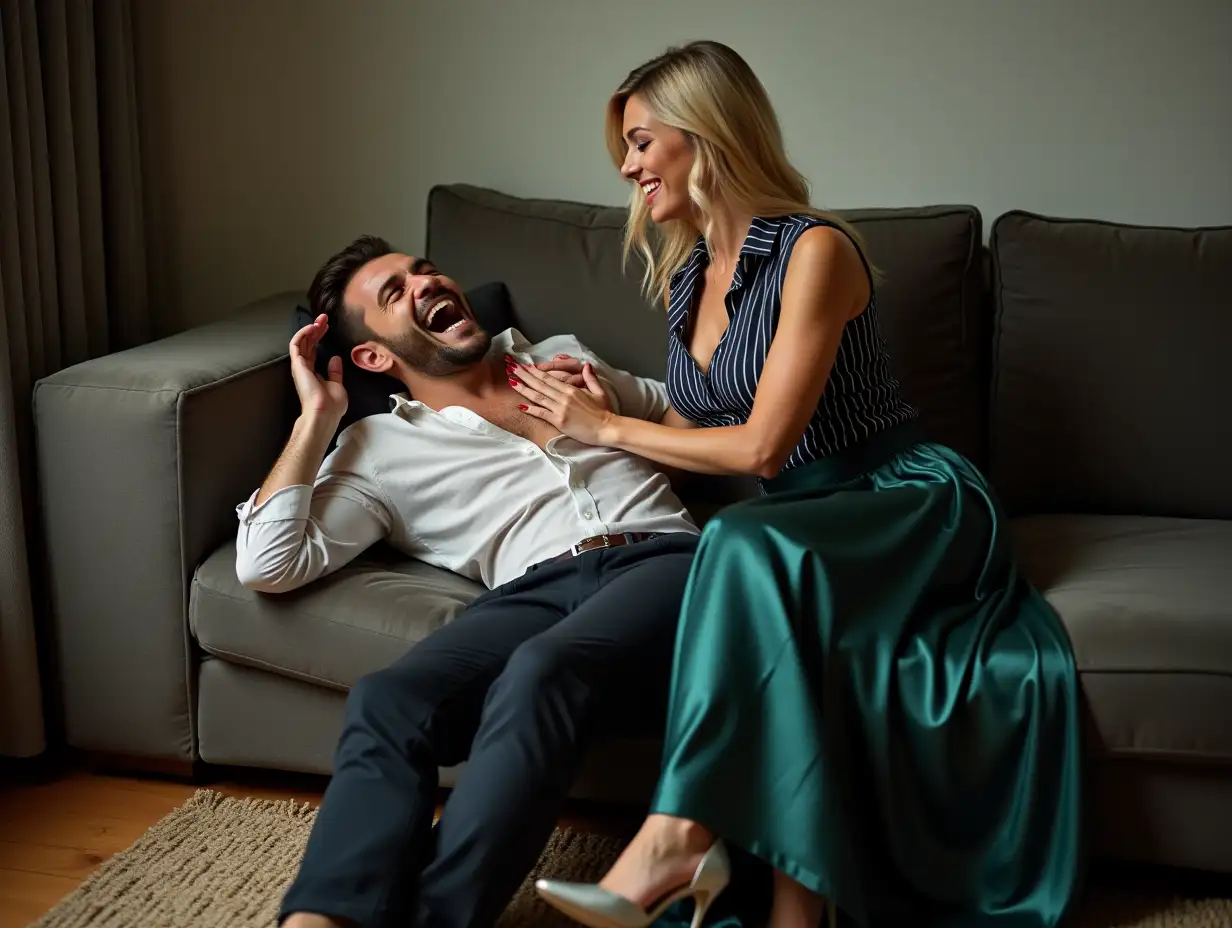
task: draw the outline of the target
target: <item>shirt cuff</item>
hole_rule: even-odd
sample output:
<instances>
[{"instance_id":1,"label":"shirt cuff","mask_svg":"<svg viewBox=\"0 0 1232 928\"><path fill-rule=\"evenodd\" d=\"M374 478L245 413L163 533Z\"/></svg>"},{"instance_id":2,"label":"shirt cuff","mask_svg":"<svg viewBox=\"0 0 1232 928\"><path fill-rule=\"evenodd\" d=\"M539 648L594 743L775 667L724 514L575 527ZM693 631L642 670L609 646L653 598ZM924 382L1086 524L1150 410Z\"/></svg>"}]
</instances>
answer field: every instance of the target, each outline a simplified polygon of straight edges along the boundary
<instances>
[{"instance_id":1,"label":"shirt cuff","mask_svg":"<svg viewBox=\"0 0 1232 928\"><path fill-rule=\"evenodd\" d=\"M237 514L242 524L257 524L270 522L296 520L306 520L310 515L313 487L308 485L293 485L279 490L268 497L261 505L257 506L255 502L260 490L255 491L245 502L237 506Z\"/></svg>"}]
</instances>

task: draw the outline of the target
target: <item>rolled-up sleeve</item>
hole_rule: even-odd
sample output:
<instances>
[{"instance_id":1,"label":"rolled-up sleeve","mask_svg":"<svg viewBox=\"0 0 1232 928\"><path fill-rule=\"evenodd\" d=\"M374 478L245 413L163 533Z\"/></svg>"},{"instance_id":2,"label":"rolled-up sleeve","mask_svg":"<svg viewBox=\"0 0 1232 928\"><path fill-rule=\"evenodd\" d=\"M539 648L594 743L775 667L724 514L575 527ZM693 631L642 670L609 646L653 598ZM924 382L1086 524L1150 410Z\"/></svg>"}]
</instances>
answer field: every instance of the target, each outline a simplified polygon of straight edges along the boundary
<instances>
[{"instance_id":1,"label":"rolled-up sleeve","mask_svg":"<svg viewBox=\"0 0 1232 928\"><path fill-rule=\"evenodd\" d=\"M376 488L354 473L338 474L333 456L324 464L314 486L294 485L278 490L257 506L258 490L237 507L238 525L236 570L239 581L248 588L267 593L287 592L302 586L349 563L371 545L390 534L391 514Z\"/></svg>"}]
</instances>

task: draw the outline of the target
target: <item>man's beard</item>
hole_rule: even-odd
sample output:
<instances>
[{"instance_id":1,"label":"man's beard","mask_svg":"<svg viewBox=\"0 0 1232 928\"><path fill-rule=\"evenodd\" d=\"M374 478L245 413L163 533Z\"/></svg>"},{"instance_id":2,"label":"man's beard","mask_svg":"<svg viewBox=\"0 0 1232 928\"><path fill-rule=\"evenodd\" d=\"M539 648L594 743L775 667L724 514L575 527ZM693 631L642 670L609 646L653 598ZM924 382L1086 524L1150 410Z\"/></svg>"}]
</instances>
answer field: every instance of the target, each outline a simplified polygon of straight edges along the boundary
<instances>
[{"instance_id":1,"label":"man's beard","mask_svg":"<svg viewBox=\"0 0 1232 928\"><path fill-rule=\"evenodd\" d=\"M477 326L481 336L465 346L453 346L441 345L420 331L412 331L394 339L381 340L383 344L412 370L430 377L446 377L471 367L487 356L491 346L492 336L485 330Z\"/></svg>"}]
</instances>

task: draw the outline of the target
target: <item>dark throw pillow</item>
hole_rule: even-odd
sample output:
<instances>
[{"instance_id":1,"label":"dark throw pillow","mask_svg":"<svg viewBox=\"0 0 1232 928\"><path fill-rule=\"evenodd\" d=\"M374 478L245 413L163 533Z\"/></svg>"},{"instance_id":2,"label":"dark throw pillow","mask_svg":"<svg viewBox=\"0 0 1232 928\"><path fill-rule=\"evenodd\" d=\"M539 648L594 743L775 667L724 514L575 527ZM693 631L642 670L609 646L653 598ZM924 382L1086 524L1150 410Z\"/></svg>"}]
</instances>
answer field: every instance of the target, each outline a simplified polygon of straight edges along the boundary
<instances>
[{"instance_id":1,"label":"dark throw pillow","mask_svg":"<svg viewBox=\"0 0 1232 928\"><path fill-rule=\"evenodd\" d=\"M394 377L365 370L356 366L347 353L339 352L331 331L326 333L318 349L315 367L319 375L326 376L330 357L341 354L343 364L343 381L348 393L348 410L339 425L338 433L360 418L390 411L390 395L407 392L405 385ZM471 289L464 294L479 324L490 334L494 336L514 325L512 302L505 284L501 282L492 282ZM298 305L293 313L292 334L311 322L315 317L306 306Z\"/></svg>"}]
</instances>

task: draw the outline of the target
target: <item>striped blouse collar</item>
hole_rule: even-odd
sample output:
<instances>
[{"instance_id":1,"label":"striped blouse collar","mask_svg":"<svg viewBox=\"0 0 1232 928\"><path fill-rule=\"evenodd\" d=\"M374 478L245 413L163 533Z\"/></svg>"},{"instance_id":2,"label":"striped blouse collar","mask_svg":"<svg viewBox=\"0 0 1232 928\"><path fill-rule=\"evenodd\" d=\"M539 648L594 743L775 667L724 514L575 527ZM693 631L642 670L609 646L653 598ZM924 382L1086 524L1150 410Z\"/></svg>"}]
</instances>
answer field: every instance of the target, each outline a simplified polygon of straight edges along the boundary
<instances>
[{"instance_id":1,"label":"striped blouse collar","mask_svg":"<svg viewBox=\"0 0 1232 928\"><path fill-rule=\"evenodd\" d=\"M781 229L787 217L774 217L770 218L754 217L740 253L742 257L746 255L755 255L763 257L772 255L777 249Z\"/></svg>"},{"instance_id":2,"label":"striped blouse collar","mask_svg":"<svg viewBox=\"0 0 1232 928\"><path fill-rule=\"evenodd\" d=\"M749 234L744 236L744 244L740 246L740 267L747 275L754 259L769 258L779 247L779 236L788 217L784 216L767 217L763 216L753 216L753 222L749 224ZM683 275L689 268L700 270L710 263L710 252L706 248L706 236L700 234L684 265L676 273L676 277Z\"/></svg>"},{"instance_id":3,"label":"striped blouse collar","mask_svg":"<svg viewBox=\"0 0 1232 928\"><path fill-rule=\"evenodd\" d=\"M788 217L753 217L748 233L740 251L741 258L752 255L763 257L773 254L777 248L780 232L783 224ZM700 255L708 264L709 258L705 237L700 234L686 264L691 262Z\"/></svg>"},{"instance_id":4,"label":"striped blouse collar","mask_svg":"<svg viewBox=\"0 0 1232 928\"><path fill-rule=\"evenodd\" d=\"M729 292L739 291L744 287L746 276L752 272L754 266L775 253L778 248L782 227L790 217L754 217L740 253L740 257L734 270ZM693 294L704 269L709 263L709 255L704 237L699 235L697 242L685 263L673 276L670 283L671 297L668 309L669 326L679 334L686 325L688 315L693 303Z\"/></svg>"}]
</instances>

